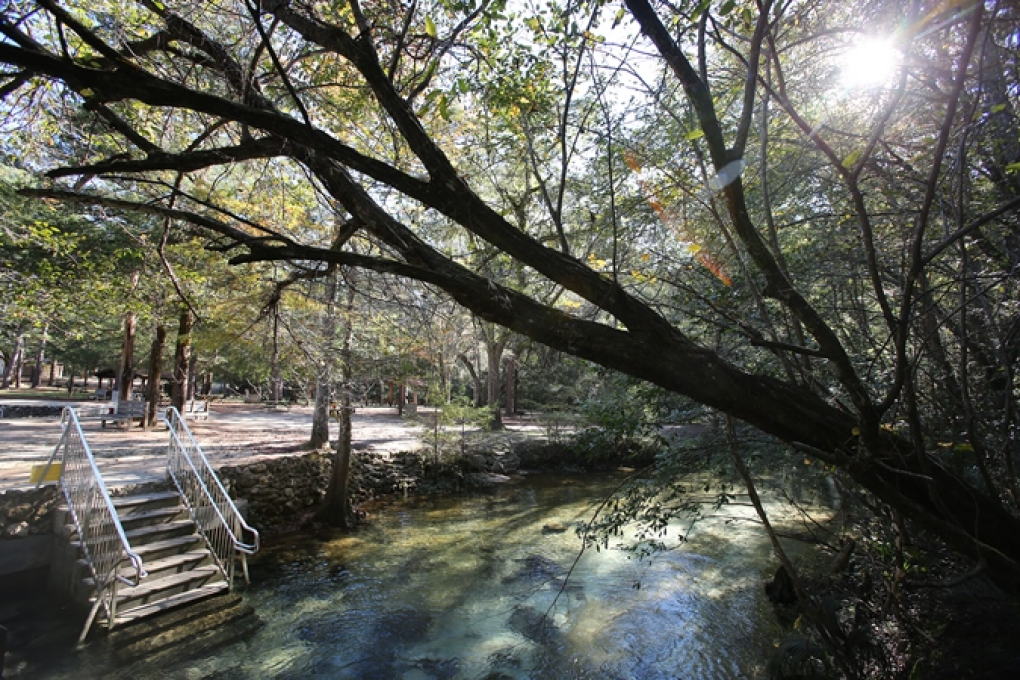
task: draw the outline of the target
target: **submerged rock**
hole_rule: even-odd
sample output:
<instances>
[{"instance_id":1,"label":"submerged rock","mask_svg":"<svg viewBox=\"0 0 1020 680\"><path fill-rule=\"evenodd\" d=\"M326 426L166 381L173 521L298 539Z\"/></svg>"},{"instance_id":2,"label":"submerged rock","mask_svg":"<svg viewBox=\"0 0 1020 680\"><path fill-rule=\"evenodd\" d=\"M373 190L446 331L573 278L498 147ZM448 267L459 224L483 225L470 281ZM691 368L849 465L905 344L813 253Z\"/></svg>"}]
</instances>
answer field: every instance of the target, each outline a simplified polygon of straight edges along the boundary
<instances>
[{"instance_id":1,"label":"submerged rock","mask_svg":"<svg viewBox=\"0 0 1020 680\"><path fill-rule=\"evenodd\" d=\"M510 477L502 474L481 472L482 473L470 473L465 476L465 480L472 486L484 488L511 481Z\"/></svg>"},{"instance_id":2,"label":"submerged rock","mask_svg":"<svg viewBox=\"0 0 1020 680\"><path fill-rule=\"evenodd\" d=\"M514 608L509 620L509 628L531 641L543 644L554 643L560 636L560 631L546 614L529 605L520 605Z\"/></svg>"},{"instance_id":3,"label":"submerged rock","mask_svg":"<svg viewBox=\"0 0 1020 680\"><path fill-rule=\"evenodd\" d=\"M451 659L440 659L420 658L400 664L400 668L396 669L399 673L397 677L410 678L415 676L438 680L443 680L455 677L459 669L459 660L455 658Z\"/></svg>"},{"instance_id":4,"label":"submerged rock","mask_svg":"<svg viewBox=\"0 0 1020 680\"><path fill-rule=\"evenodd\" d=\"M373 638L380 643L390 645L409 644L425 638L433 622L432 614L410 607L404 607L399 609L388 611L382 614L373 629Z\"/></svg>"},{"instance_id":5,"label":"submerged rock","mask_svg":"<svg viewBox=\"0 0 1020 680\"><path fill-rule=\"evenodd\" d=\"M520 560L514 560L520 565L514 572L502 579L503 584L508 584L523 581L551 580L561 575L564 570L558 563L541 555L534 554Z\"/></svg>"}]
</instances>

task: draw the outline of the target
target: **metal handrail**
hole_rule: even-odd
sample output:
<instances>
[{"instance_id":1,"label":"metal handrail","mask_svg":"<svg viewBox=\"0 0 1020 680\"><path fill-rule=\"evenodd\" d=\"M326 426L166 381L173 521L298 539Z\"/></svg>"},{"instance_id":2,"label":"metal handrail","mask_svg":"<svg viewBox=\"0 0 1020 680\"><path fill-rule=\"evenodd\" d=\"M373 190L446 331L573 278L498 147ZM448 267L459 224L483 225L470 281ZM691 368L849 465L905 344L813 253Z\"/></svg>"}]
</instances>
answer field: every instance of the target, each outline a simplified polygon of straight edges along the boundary
<instances>
[{"instance_id":1,"label":"metal handrail","mask_svg":"<svg viewBox=\"0 0 1020 680\"><path fill-rule=\"evenodd\" d=\"M194 438L184 419L175 407L168 407L163 417L168 426L170 437L167 461L167 472L183 498L193 519L206 540L221 570L232 588L233 582L235 556L240 556L245 582L249 582L246 555L252 555L259 549L260 539L258 532L247 524ZM246 542L240 538L246 532L251 535L251 542Z\"/></svg>"},{"instance_id":2,"label":"metal handrail","mask_svg":"<svg viewBox=\"0 0 1020 680\"><path fill-rule=\"evenodd\" d=\"M84 640L101 606L106 610L109 627L113 626L116 615L117 583L135 587L146 574L142 558L132 550L119 519L111 497L101 476L74 409L67 406L62 412L61 423L63 434L47 464L47 470L57 456L62 455L61 487L80 540L83 554L95 581L95 600L79 639L80 645ZM127 572L121 568L126 559L131 565Z\"/></svg>"}]
</instances>

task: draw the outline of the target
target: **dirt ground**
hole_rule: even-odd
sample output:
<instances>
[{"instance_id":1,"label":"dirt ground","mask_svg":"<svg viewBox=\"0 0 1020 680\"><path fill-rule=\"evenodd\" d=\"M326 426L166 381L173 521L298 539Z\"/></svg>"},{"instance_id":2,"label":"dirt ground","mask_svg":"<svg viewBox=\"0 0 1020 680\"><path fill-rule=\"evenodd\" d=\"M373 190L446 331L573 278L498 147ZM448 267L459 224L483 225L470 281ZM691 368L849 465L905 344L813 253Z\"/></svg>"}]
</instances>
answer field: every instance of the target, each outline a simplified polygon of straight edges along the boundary
<instances>
[{"instance_id":1,"label":"dirt ground","mask_svg":"<svg viewBox=\"0 0 1020 680\"><path fill-rule=\"evenodd\" d=\"M301 450L311 434L312 407L293 406L288 410L272 410L260 405L215 403L208 419L188 422L192 433L214 467L292 454ZM169 436L164 426L145 431L137 426L124 430L110 424L103 430L98 420L82 420L83 431L106 483L114 487L161 479L165 473L165 459ZM0 490L30 488L29 477L32 465L46 462L58 443L62 433L59 417L49 418L0 418ZM419 446L420 425L411 420L399 417L395 408L358 408L353 417L353 441L356 450L407 451ZM337 437L336 422L331 424L331 440ZM18 401L22 403L40 404L45 402ZM13 402L0 400L0 405Z\"/></svg>"},{"instance_id":2,"label":"dirt ground","mask_svg":"<svg viewBox=\"0 0 1020 680\"><path fill-rule=\"evenodd\" d=\"M312 406L294 406L287 409L271 409L261 405L216 402L206 420L188 420L189 428L214 468L293 454L302 451L311 434ZM99 420L84 419L81 427L106 484L112 488L160 480L165 477L165 459L170 436L162 425L145 432L137 426L122 430L109 423L107 429L102 429ZM46 462L58 444L62 433L59 417L46 418L0 418L0 490L32 488L29 479L32 466ZM352 439L355 450L393 452L414 450L421 445L422 424L417 420L399 416L395 407L358 407L352 418ZM542 431L540 424L529 418L504 419L505 428L532 436ZM44 405L45 401L0 399L0 408L7 404ZM330 439L335 442L338 436L337 423L330 421ZM96 404L92 402L51 402L60 406ZM418 409L421 416L428 417L428 409Z\"/></svg>"}]
</instances>

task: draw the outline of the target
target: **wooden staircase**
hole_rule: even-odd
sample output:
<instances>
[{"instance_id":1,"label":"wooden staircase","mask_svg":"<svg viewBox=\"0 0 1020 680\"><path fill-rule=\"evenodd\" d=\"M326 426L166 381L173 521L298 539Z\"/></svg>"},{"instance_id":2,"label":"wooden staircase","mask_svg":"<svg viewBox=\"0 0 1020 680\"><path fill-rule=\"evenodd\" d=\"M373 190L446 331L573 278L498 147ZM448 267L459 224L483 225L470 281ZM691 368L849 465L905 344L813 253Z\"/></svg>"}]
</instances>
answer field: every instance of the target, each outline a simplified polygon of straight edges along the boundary
<instances>
[{"instance_id":1,"label":"wooden staircase","mask_svg":"<svg viewBox=\"0 0 1020 680\"><path fill-rule=\"evenodd\" d=\"M119 584L117 588L114 624L118 626L177 608L227 591L230 586L177 491L163 491L113 498L114 508L133 551L144 560L145 575L136 586ZM72 579L73 597L77 604L90 609L96 598L95 581L84 556L75 525L69 521L63 526L70 548L77 552ZM106 609L101 607L96 622L106 625L110 623ZM125 566L122 572L127 576L130 568Z\"/></svg>"},{"instance_id":2,"label":"wooden staircase","mask_svg":"<svg viewBox=\"0 0 1020 680\"><path fill-rule=\"evenodd\" d=\"M259 532L248 525L192 435L180 413L171 406L162 418L168 427L167 476L174 490L113 497L107 489L74 409L65 407L61 420L62 436L39 477L43 479L54 464L61 466L61 486L68 506L56 515L54 525L65 540L55 546L50 572L50 589L63 594L88 612L78 644L82 644L96 621L111 629L201 601L230 590L238 564L247 583L247 557L259 551Z\"/></svg>"}]
</instances>

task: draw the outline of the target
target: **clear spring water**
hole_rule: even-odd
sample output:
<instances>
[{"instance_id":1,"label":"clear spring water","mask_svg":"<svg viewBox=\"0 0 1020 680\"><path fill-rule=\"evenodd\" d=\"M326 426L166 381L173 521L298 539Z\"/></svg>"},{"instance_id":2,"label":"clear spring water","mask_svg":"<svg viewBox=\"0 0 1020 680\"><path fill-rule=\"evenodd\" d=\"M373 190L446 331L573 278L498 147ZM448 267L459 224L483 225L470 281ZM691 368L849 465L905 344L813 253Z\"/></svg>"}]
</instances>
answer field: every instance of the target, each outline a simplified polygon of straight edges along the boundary
<instances>
[{"instance_id":1,"label":"clear spring water","mask_svg":"<svg viewBox=\"0 0 1020 680\"><path fill-rule=\"evenodd\" d=\"M766 537L753 522L733 521L734 515L751 516L750 508L728 508L725 519L699 520L685 546L642 562L622 550L588 550L577 560L580 542L572 526L590 517L596 504L618 483L619 477L534 476L500 486L476 496L414 500L385 506L373 513L367 526L352 535L294 536L265 547L252 564L252 584L245 596L265 623L249 640L220 648L208 657L161 664L157 678L295 678L455 678L496 680L510 678L759 678L781 634L761 584L775 566ZM118 676L118 669L103 667L102 655L86 653L51 663L40 678L79 678Z\"/></svg>"}]
</instances>

